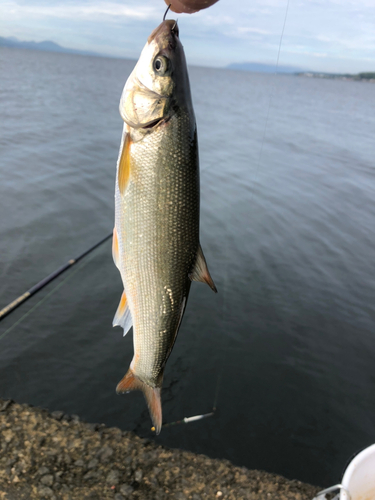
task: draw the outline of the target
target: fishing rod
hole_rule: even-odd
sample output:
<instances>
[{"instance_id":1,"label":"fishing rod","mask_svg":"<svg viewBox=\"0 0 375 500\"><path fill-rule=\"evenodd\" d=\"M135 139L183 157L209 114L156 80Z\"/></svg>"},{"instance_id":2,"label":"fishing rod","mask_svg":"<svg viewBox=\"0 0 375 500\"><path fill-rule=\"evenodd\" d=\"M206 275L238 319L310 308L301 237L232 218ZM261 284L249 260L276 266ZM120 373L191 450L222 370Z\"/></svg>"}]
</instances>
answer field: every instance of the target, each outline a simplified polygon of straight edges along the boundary
<instances>
[{"instance_id":1,"label":"fishing rod","mask_svg":"<svg viewBox=\"0 0 375 500\"><path fill-rule=\"evenodd\" d=\"M17 298L1 310L0 311L0 321L3 319L14 310L56 278L83 258L105 242L112 237L112 232L77 257L72 259L39 282L23 294Z\"/></svg>"}]
</instances>

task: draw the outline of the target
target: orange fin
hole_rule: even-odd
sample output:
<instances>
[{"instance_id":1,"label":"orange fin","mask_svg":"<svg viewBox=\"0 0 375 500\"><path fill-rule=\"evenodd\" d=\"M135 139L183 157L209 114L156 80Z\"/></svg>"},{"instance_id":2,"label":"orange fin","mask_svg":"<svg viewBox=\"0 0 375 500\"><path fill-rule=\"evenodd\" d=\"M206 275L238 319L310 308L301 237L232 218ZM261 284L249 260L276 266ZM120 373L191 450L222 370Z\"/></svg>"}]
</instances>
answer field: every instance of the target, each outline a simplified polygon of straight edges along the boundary
<instances>
[{"instance_id":1,"label":"orange fin","mask_svg":"<svg viewBox=\"0 0 375 500\"><path fill-rule=\"evenodd\" d=\"M189 278L193 281L198 281L203 282L208 284L215 293L217 293L216 287L210 275L204 255L200 245L199 244L196 260L193 271L189 274Z\"/></svg>"},{"instance_id":2,"label":"orange fin","mask_svg":"<svg viewBox=\"0 0 375 500\"><path fill-rule=\"evenodd\" d=\"M119 268L120 261L119 252L118 237L116 227L114 227L113 231L112 250L112 254L115 265Z\"/></svg>"},{"instance_id":3,"label":"orange fin","mask_svg":"<svg viewBox=\"0 0 375 500\"><path fill-rule=\"evenodd\" d=\"M118 183L119 189L121 194L124 194L129 181L130 175L130 149L131 143L130 134L126 133L124 141L123 146L119 160L118 173Z\"/></svg>"},{"instance_id":4,"label":"orange fin","mask_svg":"<svg viewBox=\"0 0 375 500\"><path fill-rule=\"evenodd\" d=\"M114 317L112 325L115 326L122 326L124 330L124 337L126 334L132 326L132 319L128 303L126 296L125 291L124 291L121 297L119 305Z\"/></svg>"},{"instance_id":5,"label":"orange fin","mask_svg":"<svg viewBox=\"0 0 375 500\"><path fill-rule=\"evenodd\" d=\"M116 387L116 392L119 394L135 390L140 390L143 392L157 436L160 433L162 424L161 390L161 388L153 388L143 382L135 376L130 368L126 374Z\"/></svg>"}]
</instances>

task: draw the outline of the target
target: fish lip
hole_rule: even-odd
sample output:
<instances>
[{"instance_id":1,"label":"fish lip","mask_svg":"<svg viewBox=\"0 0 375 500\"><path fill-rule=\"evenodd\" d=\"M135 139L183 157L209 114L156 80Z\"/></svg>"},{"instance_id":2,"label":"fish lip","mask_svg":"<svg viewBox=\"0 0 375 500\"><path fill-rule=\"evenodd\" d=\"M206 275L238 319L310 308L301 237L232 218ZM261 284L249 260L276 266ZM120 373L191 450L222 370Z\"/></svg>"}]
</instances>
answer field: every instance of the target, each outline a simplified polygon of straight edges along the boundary
<instances>
[{"instance_id":1,"label":"fish lip","mask_svg":"<svg viewBox=\"0 0 375 500\"><path fill-rule=\"evenodd\" d=\"M179 30L177 22L178 21L170 20L169 24L170 28L168 44L168 48L171 50L175 50L178 43L179 37Z\"/></svg>"}]
</instances>

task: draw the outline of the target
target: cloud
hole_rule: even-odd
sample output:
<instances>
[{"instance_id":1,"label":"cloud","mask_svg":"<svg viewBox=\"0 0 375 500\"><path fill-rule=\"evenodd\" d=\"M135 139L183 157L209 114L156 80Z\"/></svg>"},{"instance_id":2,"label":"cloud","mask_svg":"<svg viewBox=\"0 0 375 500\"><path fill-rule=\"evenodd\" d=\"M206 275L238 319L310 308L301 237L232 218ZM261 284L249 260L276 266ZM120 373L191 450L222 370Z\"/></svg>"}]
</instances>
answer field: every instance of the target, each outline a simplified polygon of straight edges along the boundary
<instances>
[{"instance_id":1,"label":"cloud","mask_svg":"<svg viewBox=\"0 0 375 500\"><path fill-rule=\"evenodd\" d=\"M137 58L151 30L160 22L165 9L164 0L37 0L0 0L2 15L2 35L40 41L50 39L68 47L89 49L114 55ZM193 15L179 15L181 38L191 63L215 65L225 65L231 62L242 61L270 62L275 60L279 49L288 0L244 0L240 2L221 0L212 7ZM375 16L375 0L292 0L289 5L284 34L281 45L281 58L284 64L307 66L315 58L318 63L324 59L341 61L358 60L358 66L365 62L364 69L374 69L375 61L371 67L370 59L375 60L375 37L373 27ZM341 64L342 72L348 72L352 69ZM306 53L310 57L306 63Z\"/></svg>"},{"instance_id":2,"label":"cloud","mask_svg":"<svg viewBox=\"0 0 375 500\"><path fill-rule=\"evenodd\" d=\"M52 17L58 19L80 19L84 20L93 19L98 19L102 17L120 19L120 18L142 20L146 20L160 18L160 9L157 9L155 5L142 4L133 6L125 5L124 3L108 2L100 1L102 2L60 2L56 3L50 2L29 2L25 5L23 2L7 1L5 4L5 11L9 14L20 17L28 16L37 17Z\"/></svg>"},{"instance_id":3,"label":"cloud","mask_svg":"<svg viewBox=\"0 0 375 500\"><path fill-rule=\"evenodd\" d=\"M245 34L250 34L248 33L254 34L269 35L270 33L269 31L262 29L257 28L255 27L239 26L238 28L237 26L237 31L240 35Z\"/></svg>"}]
</instances>

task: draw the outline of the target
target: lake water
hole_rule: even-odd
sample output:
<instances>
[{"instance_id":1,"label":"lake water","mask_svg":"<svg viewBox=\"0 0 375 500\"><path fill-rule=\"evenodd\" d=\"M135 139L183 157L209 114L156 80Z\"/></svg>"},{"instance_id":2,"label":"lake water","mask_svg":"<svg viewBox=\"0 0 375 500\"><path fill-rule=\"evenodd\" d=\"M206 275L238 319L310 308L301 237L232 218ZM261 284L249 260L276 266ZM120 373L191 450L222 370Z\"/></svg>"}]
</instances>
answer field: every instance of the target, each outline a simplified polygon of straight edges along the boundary
<instances>
[{"instance_id":1,"label":"lake water","mask_svg":"<svg viewBox=\"0 0 375 500\"><path fill-rule=\"evenodd\" d=\"M346 463L352 454L375 441L375 280L374 269L375 233L375 87L372 83L313 79L190 67L190 75L198 128L201 165L201 242L219 295L201 283L194 283L180 333L166 369L163 393L163 414L165 423L218 409L214 416L201 421L164 428L155 441L168 446L184 448L323 486L339 482ZM1 48L0 55L0 142L1 146L0 221L0 309L71 258L78 255L113 230L115 168L123 126L117 107L124 83L135 63L131 61ZM0 397L80 415L89 422L102 422L152 437L148 412L141 393L117 396L114 388L125 373L133 355L132 336L110 326L122 291L120 275L112 262L110 240L0 323Z\"/></svg>"}]
</instances>

